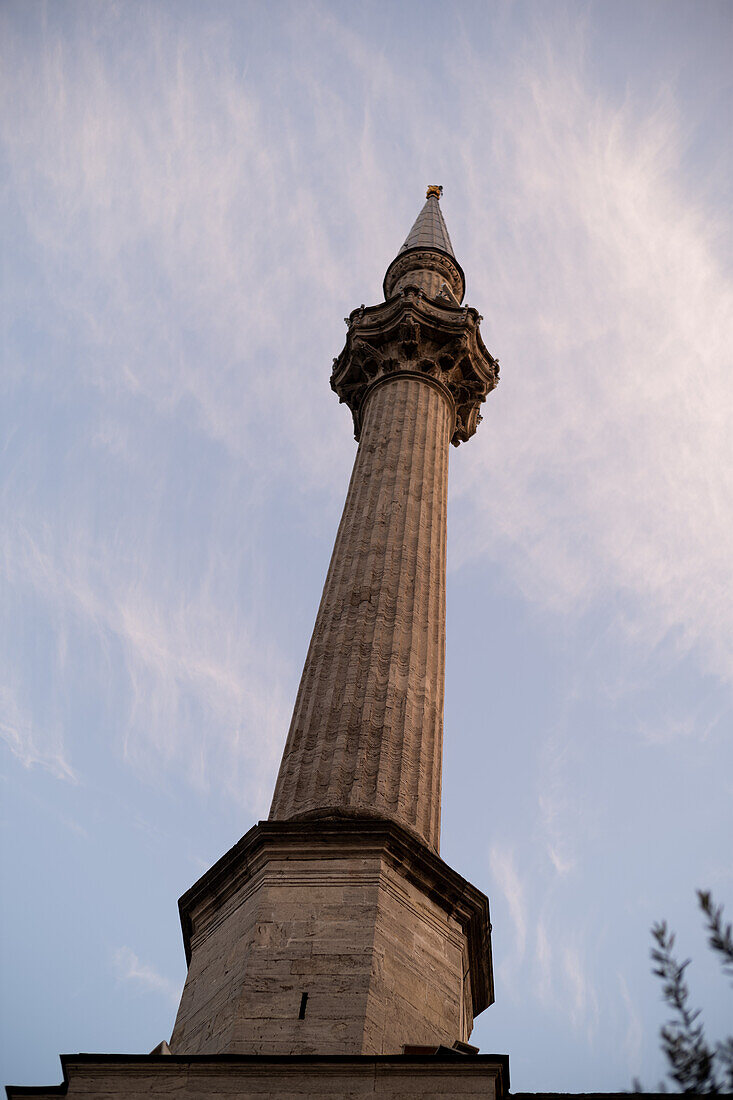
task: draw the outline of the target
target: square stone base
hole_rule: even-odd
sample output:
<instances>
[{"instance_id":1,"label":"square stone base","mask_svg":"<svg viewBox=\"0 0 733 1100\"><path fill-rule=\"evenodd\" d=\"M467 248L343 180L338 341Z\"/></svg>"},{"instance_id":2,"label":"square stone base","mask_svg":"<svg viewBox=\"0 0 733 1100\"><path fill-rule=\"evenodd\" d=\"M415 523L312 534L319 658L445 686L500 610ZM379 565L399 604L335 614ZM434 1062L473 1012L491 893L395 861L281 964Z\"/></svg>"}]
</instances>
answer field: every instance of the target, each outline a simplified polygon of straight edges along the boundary
<instances>
[{"instance_id":1,"label":"square stone base","mask_svg":"<svg viewBox=\"0 0 733 1100\"><path fill-rule=\"evenodd\" d=\"M440 1051L435 1054L372 1057L318 1056L265 1057L226 1055L214 1056L62 1055L64 1084L45 1088L7 1087L9 1100L23 1096L50 1097L62 1095L72 1098L148 1100L152 1097L168 1097L183 1100L297 1100L308 1097L353 1100L364 1097L398 1100L463 1100L467 1098L502 1100L508 1089L508 1060L507 1056L454 1054Z\"/></svg>"},{"instance_id":2,"label":"square stone base","mask_svg":"<svg viewBox=\"0 0 733 1100\"><path fill-rule=\"evenodd\" d=\"M405 1046L449 1047L469 1039L475 1015L493 1000L488 900L398 825L363 818L260 823L180 900L189 970L170 1046L175 1055L401 1055Z\"/></svg>"}]
</instances>

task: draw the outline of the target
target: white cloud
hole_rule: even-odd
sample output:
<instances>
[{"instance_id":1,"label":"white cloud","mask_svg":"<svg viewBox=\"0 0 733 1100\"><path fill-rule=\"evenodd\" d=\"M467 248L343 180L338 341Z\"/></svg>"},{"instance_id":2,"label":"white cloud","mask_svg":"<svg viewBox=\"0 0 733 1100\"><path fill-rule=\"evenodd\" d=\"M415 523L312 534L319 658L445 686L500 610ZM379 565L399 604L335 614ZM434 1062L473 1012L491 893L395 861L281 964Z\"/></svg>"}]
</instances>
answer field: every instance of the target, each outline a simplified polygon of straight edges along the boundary
<instances>
[{"instance_id":1,"label":"white cloud","mask_svg":"<svg viewBox=\"0 0 733 1100\"><path fill-rule=\"evenodd\" d=\"M629 1072L632 1077L637 1077L641 1069L642 1048L644 1031L641 1015L630 994L627 983L623 975L619 972L618 979L623 1004L627 1017L627 1026L624 1040L624 1044Z\"/></svg>"},{"instance_id":2,"label":"white cloud","mask_svg":"<svg viewBox=\"0 0 733 1100\"><path fill-rule=\"evenodd\" d=\"M553 954L547 929L544 921L541 917L537 922L536 929L536 942L535 946L538 980L534 987L536 996L541 1003L550 1004L555 1000L552 982L552 968Z\"/></svg>"},{"instance_id":3,"label":"white cloud","mask_svg":"<svg viewBox=\"0 0 733 1100\"><path fill-rule=\"evenodd\" d=\"M584 1032L589 1042L593 1041L597 1030L599 1013L597 997L591 983L581 948L577 943L565 945L562 954L562 972L566 989L566 999L570 1009L570 1020L575 1028Z\"/></svg>"},{"instance_id":4,"label":"white cloud","mask_svg":"<svg viewBox=\"0 0 733 1100\"><path fill-rule=\"evenodd\" d=\"M177 1004L181 994L181 986L162 975L152 966L141 962L137 955L129 947L125 946L115 950L113 956L113 967L119 981L132 983L142 991L156 993Z\"/></svg>"},{"instance_id":5,"label":"white cloud","mask_svg":"<svg viewBox=\"0 0 733 1100\"><path fill-rule=\"evenodd\" d=\"M716 726L722 716L719 712L711 716L701 715L699 706L692 713L672 716L657 713L653 719L637 720L637 731L642 740L651 745L668 746L682 741L691 740L704 741Z\"/></svg>"},{"instance_id":6,"label":"white cloud","mask_svg":"<svg viewBox=\"0 0 733 1100\"><path fill-rule=\"evenodd\" d=\"M191 401L200 429L227 447L241 461L251 457L267 434L280 431L269 461L277 468L298 462L302 477L321 486L333 477L333 454L348 445L348 421L340 416L341 433L313 432L313 410L334 405L327 385L328 367L344 334L340 311L351 309L361 293L346 258L353 247L374 253L373 281L397 244L378 229L388 205L372 134L362 133L357 165L335 159L334 125L352 128L339 97L314 79L320 71L316 53L305 58L299 46L297 9L282 31L293 52L280 103L275 86L266 96L235 63L225 31L217 20L173 18L165 10L142 9L126 27L130 48L129 65L120 66L106 51L107 40L119 32L119 13L112 7L95 9L96 36L80 34L71 21L31 53L9 20L6 43L14 63L4 71L4 99L14 105L0 119L13 192L46 278L53 309L47 319L65 340L70 326L86 351L72 368L79 384L94 386L112 404L123 393L145 397L166 418ZM316 138L302 128L286 91L293 83L329 100L328 124ZM343 186L344 220L334 225L328 200L335 185L330 168ZM331 50L339 25L324 17L319 48ZM368 203L375 217L369 224L360 216ZM272 111L277 111L277 140L272 139ZM365 52L354 63L368 69Z\"/></svg>"},{"instance_id":7,"label":"white cloud","mask_svg":"<svg viewBox=\"0 0 733 1100\"><path fill-rule=\"evenodd\" d=\"M516 868L513 851L495 842L491 847L490 856L490 865L491 873L507 902L514 932L516 945L516 954L520 961L524 955L527 936L527 911L524 887Z\"/></svg>"},{"instance_id":8,"label":"white cloud","mask_svg":"<svg viewBox=\"0 0 733 1100\"><path fill-rule=\"evenodd\" d=\"M397 216L416 202L394 187L375 115L396 123L397 105L413 119L401 158L421 171L453 165L457 179L448 202L464 229L461 254L490 345L506 362L503 382L467 460L454 463L453 487L471 510L452 564L472 554L503 555L529 598L562 611L576 611L615 592L628 604L626 631L649 646L673 632L680 648L698 647L707 666L726 677L732 665L727 548L733 540L729 364L733 289L715 249L716 220L684 191L675 99L668 87L651 106L605 101L585 67L585 20L569 28L541 22L499 80L467 46L454 77L457 105L448 119L430 110L431 153L416 138L427 110L419 79L379 56L331 10L317 8L318 19L289 8L277 64L289 66L289 91L264 93L237 68L221 22L172 20L164 10L145 9L127 29L130 50L122 66L105 49L119 32L119 12L99 8L96 37L49 31L44 47L31 52L8 24L14 65L6 67L2 130L14 193L42 262L59 315L71 319L87 349L77 373L113 401L120 390L144 395L164 417L192 399L201 428L245 460L270 424L286 421L271 462L288 464L294 454L308 484L332 483L335 453L348 465L347 431L313 433L313 412L328 407L324 373L303 366L335 353L333 299L358 305L367 267L374 281L410 221ZM358 112L325 79L324 58L344 56L364 92ZM304 131L287 97L300 88L313 104L314 130ZM101 434L119 448L125 432L110 422ZM296 47L306 21L313 40L307 57ZM261 359L277 363L277 396ZM339 194L342 218L333 219L332 195ZM270 139L271 111L276 111L278 141ZM297 415L281 398L297 392Z\"/></svg>"},{"instance_id":9,"label":"white cloud","mask_svg":"<svg viewBox=\"0 0 733 1100\"><path fill-rule=\"evenodd\" d=\"M694 648L705 668L727 679L733 666L733 630L729 548L733 543L733 393L730 383L733 340L733 280L716 247L720 214L707 210L684 183L684 147L673 94L666 88L652 104L604 100L583 62L577 33L564 50L555 38L544 51L530 46L516 62L517 79L503 91L476 66L465 64L466 117L493 135L487 155L474 154L469 211L476 244L462 260L471 275L471 296L488 315L484 338L504 363L502 380L468 458L454 464L454 486L465 515L454 561L479 554L501 555L530 599L559 612L576 614L613 596L621 606L626 636L647 648L672 638L677 654ZM478 134L463 126L457 140L474 148ZM483 200L490 159L493 202Z\"/></svg>"},{"instance_id":10,"label":"white cloud","mask_svg":"<svg viewBox=\"0 0 733 1100\"><path fill-rule=\"evenodd\" d=\"M567 761L569 746L568 735L555 730L545 738L540 754L538 803L540 832L549 861L558 876L566 876L575 869L578 860L577 849L583 823L576 781L572 777Z\"/></svg>"},{"instance_id":11,"label":"white cloud","mask_svg":"<svg viewBox=\"0 0 733 1100\"><path fill-rule=\"evenodd\" d=\"M530 996L542 1011L568 1019L575 1030L583 1034L590 1045L594 1041L599 1021L599 1007L592 974L586 959L588 938L587 929L589 914L575 903L570 921L561 894L567 895L565 880L549 874L547 864L535 859L533 867L525 867L523 873L518 869L515 854L510 846L495 842L490 851L493 902L504 901L515 940L513 952L504 943L499 968L503 993L518 1001L518 991L524 990L523 998ZM494 917L497 928L502 917Z\"/></svg>"},{"instance_id":12,"label":"white cloud","mask_svg":"<svg viewBox=\"0 0 733 1100\"><path fill-rule=\"evenodd\" d=\"M207 791L213 782L221 792L261 813L266 811L278 747L287 726L289 703L282 691L283 662L277 650L261 637L255 642L237 616L237 611L204 588L171 592L163 577L155 576L150 587L142 581L136 556L126 563L77 527L72 542L54 541L44 546L27 532L14 527L4 545L7 576L15 590L27 590L43 600L60 634L71 623L92 639L101 658L115 645L127 677L128 710L122 721L124 758L143 776L173 766L190 784ZM48 767L68 769L57 749L38 754L28 725L20 722L16 713L7 724L12 748L26 763L39 761Z\"/></svg>"},{"instance_id":13,"label":"white cloud","mask_svg":"<svg viewBox=\"0 0 733 1100\"><path fill-rule=\"evenodd\" d=\"M0 684L0 737L24 767L40 766L59 779L75 783L79 781L74 770L67 761L62 737L57 729L38 729L20 704L16 690L7 685Z\"/></svg>"},{"instance_id":14,"label":"white cloud","mask_svg":"<svg viewBox=\"0 0 733 1100\"><path fill-rule=\"evenodd\" d=\"M163 9L141 9L121 32L119 12L112 5L94 10L94 35L69 8L63 20L49 10L45 34L28 37L8 14L4 41L14 63L4 68L0 125L13 196L31 275L9 288L17 314L41 317L52 353L25 361L27 346L15 343L9 378L22 414L30 393L43 395L68 436L49 440L29 421L12 456L3 492L6 577L31 600L43 603L42 620L58 639L56 671L70 673L69 634L80 630L111 671L86 690L103 698L121 666L128 678L122 713L110 719L124 730L124 757L143 774L173 768L203 790L211 783L262 812L289 715L281 684L284 663L275 644L266 640L266 620L235 594L256 550L240 543L229 561L222 561L221 524L212 532L203 566L196 559L205 542L199 530L179 576L165 571L181 533L160 530L159 514L183 492L175 480L175 450L221 446L225 452L215 469L221 514L248 513L296 476L299 491L342 492L353 450L348 419L327 389L328 366L344 335L341 315L368 295L362 274L367 256L374 285L407 225L398 226L370 112L358 121L323 77L319 54L344 46L376 112L396 90L397 72L376 74L368 51L332 17L314 24L314 52L302 55L297 8L284 29L282 60L289 78L267 92L249 81L233 58L225 28L217 20L174 18ZM328 99L328 123L314 135L296 116L294 87ZM344 158L334 142L335 128L351 133L360 125L356 159ZM334 193L345 203L344 217L334 219ZM47 678L58 712L62 692ZM277 114L277 141L271 140L272 111Z\"/></svg>"}]
</instances>

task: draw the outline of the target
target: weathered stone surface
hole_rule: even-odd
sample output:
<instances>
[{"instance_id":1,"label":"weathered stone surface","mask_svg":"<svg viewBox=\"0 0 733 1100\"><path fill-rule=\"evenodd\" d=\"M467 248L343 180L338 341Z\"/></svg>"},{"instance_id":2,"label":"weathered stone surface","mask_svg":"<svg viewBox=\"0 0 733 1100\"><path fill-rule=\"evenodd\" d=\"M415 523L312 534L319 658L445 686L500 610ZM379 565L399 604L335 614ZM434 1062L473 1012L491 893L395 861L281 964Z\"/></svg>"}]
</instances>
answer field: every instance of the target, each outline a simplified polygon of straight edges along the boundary
<instances>
[{"instance_id":1,"label":"weathered stone surface","mask_svg":"<svg viewBox=\"0 0 733 1100\"><path fill-rule=\"evenodd\" d=\"M498 383L499 367L484 345L480 332L481 315L471 307L460 307L450 299L449 289L437 296L428 295L418 285L408 284L385 303L352 311L345 347L334 363L330 384L342 401L349 405L354 419L355 437L360 440L368 396L383 379L398 375L405 378L428 379L444 392L454 411L451 441L456 446L473 436L481 419L480 406Z\"/></svg>"},{"instance_id":2,"label":"weathered stone surface","mask_svg":"<svg viewBox=\"0 0 733 1100\"><path fill-rule=\"evenodd\" d=\"M401 827L375 819L260 823L180 900L189 971L171 1043L175 1054L399 1054L405 1045L446 1046L469 1039L474 1016L493 1000L488 903L486 898Z\"/></svg>"},{"instance_id":3,"label":"weathered stone surface","mask_svg":"<svg viewBox=\"0 0 733 1100\"><path fill-rule=\"evenodd\" d=\"M171 1043L175 1052L397 1054L406 1045L450 1045L469 1038L474 1016L493 1000L487 901L437 859L439 841L444 677L447 477L449 444L468 439L478 427L480 405L496 383L498 368L481 341L477 311L459 306L464 274L446 251L422 247L403 250L387 271L385 304L352 312L345 349L334 365L331 385L352 410L359 448L285 747L267 827L249 836L183 899L184 936L190 921L190 969Z\"/></svg>"},{"instance_id":4,"label":"weathered stone surface","mask_svg":"<svg viewBox=\"0 0 733 1100\"><path fill-rule=\"evenodd\" d=\"M62 1055L65 1085L33 1090L35 1097L66 1095L74 1100L93 1097L97 1100L150 1100L150 1096L192 1100L249 1100L300 1100L304 1097L356 1100L363 1097L408 1100L461 1100L475 1096L487 1100L501 1100L508 1087L508 1062L500 1056L452 1056L448 1053L422 1056L406 1055L391 1058L295 1057L276 1059L228 1056L218 1058L204 1057L105 1055ZM28 1094L28 1089L8 1087L9 1100Z\"/></svg>"},{"instance_id":5,"label":"weathered stone surface","mask_svg":"<svg viewBox=\"0 0 733 1100\"><path fill-rule=\"evenodd\" d=\"M284 820L320 808L339 808L376 813L402 823L437 850L439 837L444 682L446 503L449 434L453 411L441 390L418 380L397 377L376 389L370 399L362 438L296 702L271 809L270 819Z\"/></svg>"},{"instance_id":6,"label":"weathered stone surface","mask_svg":"<svg viewBox=\"0 0 733 1100\"><path fill-rule=\"evenodd\" d=\"M399 253L389 266L384 281L384 293L387 300L411 284L419 289L428 297L437 298L441 296L457 306L462 301L465 290L465 280L462 269L453 256L449 256L445 251L416 247Z\"/></svg>"},{"instance_id":7,"label":"weathered stone surface","mask_svg":"<svg viewBox=\"0 0 733 1100\"><path fill-rule=\"evenodd\" d=\"M346 346L334 366L331 385L351 409L360 444L302 677L269 817L281 821L321 808L373 812L400 822L437 851L439 843L444 679L446 534L448 442L459 443L473 435L480 419L479 406L497 382L498 366L481 342L476 311L407 286L386 303L352 312ZM394 278L416 274L415 264L431 264L458 273L456 262L444 253L413 249L399 254L388 272L389 291Z\"/></svg>"}]
</instances>

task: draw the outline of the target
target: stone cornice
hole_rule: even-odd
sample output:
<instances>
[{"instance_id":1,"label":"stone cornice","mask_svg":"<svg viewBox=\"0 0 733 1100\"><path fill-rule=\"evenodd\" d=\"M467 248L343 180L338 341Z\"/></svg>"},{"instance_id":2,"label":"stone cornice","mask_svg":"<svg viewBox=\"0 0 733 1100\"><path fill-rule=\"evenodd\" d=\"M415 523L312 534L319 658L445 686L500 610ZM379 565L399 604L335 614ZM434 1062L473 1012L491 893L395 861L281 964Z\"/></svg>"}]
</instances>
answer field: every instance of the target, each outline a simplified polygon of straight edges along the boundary
<instances>
[{"instance_id":1,"label":"stone cornice","mask_svg":"<svg viewBox=\"0 0 733 1100\"><path fill-rule=\"evenodd\" d=\"M456 446L473 436L481 419L480 405L498 382L498 363L485 348L479 329L481 317L475 309L451 304L440 298L427 298L418 287L407 286L387 302L353 311L347 321L349 327L346 344L340 356L335 360L330 384L341 400L350 407L354 421L355 439L359 439L367 398L376 384L392 377L420 377L443 390L455 412L451 442Z\"/></svg>"},{"instance_id":2,"label":"stone cornice","mask_svg":"<svg viewBox=\"0 0 733 1100\"><path fill-rule=\"evenodd\" d=\"M271 858L302 859L385 858L409 880L461 925L468 939L474 1016L494 1001L490 914L488 898L400 825L385 819L363 815L342 815L325 811L317 811L289 821L261 821L209 869L178 901L187 963L191 958L191 940L197 925L213 920L220 909L260 873Z\"/></svg>"}]
</instances>

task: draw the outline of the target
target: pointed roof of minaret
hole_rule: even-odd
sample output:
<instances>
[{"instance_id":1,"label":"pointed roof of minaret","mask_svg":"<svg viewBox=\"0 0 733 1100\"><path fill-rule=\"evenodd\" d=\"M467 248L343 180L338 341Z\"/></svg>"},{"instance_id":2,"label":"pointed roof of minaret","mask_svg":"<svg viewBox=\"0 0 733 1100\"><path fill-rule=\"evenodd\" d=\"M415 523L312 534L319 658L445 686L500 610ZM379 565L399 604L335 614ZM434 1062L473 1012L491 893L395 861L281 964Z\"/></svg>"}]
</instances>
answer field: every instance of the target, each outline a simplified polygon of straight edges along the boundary
<instances>
[{"instance_id":1,"label":"pointed roof of minaret","mask_svg":"<svg viewBox=\"0 0 733 1100\"><path fill-rule=\"evenodd\" d=\"M438 293L434 285L435 279L425 274L430 271L443 273L448 286L448 295L459 305L465 293L465 276L456 258L439 203L443 188L437 184L427 187L426 201L401 248L388 267L383 282L383 288L386 300L391 295L397 282L404 284L408 272L415 271L414 284L427 290L431 297Z\"/></svg>"},{"instance_id":2,"label":"pointed roof of minaret","mask_svg":"<svg viewBox=\"0 0 733 1100\"><path fill-rule=\"evenodd\" d=\"M435 248L455 257L447 228L439 204L439 199L443 189L441 185L430 185L427 190L426 201L403 245L400 252L415 248Z\"/></svg>"}]
</instances>

